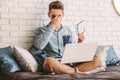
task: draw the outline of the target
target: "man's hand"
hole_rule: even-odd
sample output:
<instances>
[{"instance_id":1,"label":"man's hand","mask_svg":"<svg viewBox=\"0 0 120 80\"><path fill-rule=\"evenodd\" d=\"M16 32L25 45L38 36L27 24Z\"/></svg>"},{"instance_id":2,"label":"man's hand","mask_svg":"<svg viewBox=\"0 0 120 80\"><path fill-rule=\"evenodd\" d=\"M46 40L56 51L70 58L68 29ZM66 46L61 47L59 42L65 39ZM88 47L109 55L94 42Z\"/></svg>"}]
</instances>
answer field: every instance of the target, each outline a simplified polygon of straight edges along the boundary
<instances>
[{"instance_id":1,"label":"man's hand","mask_svg":"<svg viewBox=\"0 0 120 80\"><path fill-rule=\"evenodd\" d=\"M83 33L79 33L78 36L78 41L79 43L84 41L85 39L85 37Z\"/></svg>"},{"instance_id":2,"label":"man's hand","mask_svg":"<svg viewBox=\"0 0 120 80\"><path fill-rule=\"evenodd\" d=\"M51 26L55 28L55 29L59 29L61 21L60 17L58 16L54 16L53 14L51 22Z\"/></svg>"}]
</instances>

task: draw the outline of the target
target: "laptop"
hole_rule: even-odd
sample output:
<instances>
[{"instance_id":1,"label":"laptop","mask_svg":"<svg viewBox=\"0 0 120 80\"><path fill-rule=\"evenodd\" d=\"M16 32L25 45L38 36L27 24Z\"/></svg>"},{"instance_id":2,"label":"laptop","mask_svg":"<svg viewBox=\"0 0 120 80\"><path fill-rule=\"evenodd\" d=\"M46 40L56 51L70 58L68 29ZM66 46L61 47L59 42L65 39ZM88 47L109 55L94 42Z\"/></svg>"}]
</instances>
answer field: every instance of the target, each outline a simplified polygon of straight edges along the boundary
<instances>
[{"instance_id":1,"label":"laptop","mask_svg":"<svg viewBox=\"0 0 120 80\"><path fill-rule=\"evenodd\" d=\"M97 47L97 43L77 43L73 44L66 44L64 52L62 58L60 62L63 63L72 63L81 62L92 61L96 51Z\"/></svg>"}]
</instances>

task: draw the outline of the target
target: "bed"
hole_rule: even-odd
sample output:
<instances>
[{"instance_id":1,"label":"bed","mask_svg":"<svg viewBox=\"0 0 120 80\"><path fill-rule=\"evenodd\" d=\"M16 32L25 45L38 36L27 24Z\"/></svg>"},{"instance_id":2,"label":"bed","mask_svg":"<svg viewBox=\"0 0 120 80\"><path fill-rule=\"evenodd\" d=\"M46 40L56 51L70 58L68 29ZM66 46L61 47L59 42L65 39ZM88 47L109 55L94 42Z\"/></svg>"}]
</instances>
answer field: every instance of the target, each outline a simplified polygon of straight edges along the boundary
<instances>
[{"instance_id":1,"label":"bed","mask_svg":"<svg viewBox=\"0 0 120 80\"><path fill-rule=\"evenodd\" d=\"M0 80L120 80L120 66L118 65L111 65L113 66L108 66L105 71L91 74L58 74L60 75L54 74L55 75L51 74L47 74L36 72L37 73L29 72L18 72L10 74L2 75L0 75Z\"/></svg>"}]
</instances>

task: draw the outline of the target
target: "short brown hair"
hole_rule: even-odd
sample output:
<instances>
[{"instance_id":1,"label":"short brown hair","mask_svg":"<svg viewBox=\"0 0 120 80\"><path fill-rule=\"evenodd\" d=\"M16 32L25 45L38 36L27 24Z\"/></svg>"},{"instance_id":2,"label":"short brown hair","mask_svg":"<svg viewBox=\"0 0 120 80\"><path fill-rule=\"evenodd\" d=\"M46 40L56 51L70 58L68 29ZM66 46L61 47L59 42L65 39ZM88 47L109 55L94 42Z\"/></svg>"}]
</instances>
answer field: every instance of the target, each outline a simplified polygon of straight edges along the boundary
<instances>
[{"instance_id":1,"label":"short brown hair","mask_svg":"<svg viewBox=\"0 0 120 80\"><path fill-rule=\"evenodd\" d=\"M50 3L49 6L49 11L52 9L59 9L64 10L64 7L62 2L58 1L54 1Z\"/></svg>"}]
</instances>

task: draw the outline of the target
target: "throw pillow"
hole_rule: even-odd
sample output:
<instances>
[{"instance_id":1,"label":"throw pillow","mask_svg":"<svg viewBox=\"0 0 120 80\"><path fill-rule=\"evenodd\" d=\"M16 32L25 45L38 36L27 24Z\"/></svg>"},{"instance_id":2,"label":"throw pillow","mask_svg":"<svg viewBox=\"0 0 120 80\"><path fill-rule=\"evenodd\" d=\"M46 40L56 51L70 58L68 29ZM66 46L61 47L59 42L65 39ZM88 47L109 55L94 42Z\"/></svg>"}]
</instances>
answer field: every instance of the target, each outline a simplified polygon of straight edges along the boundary
<instances>
[{"instance_id":1,"label":"throw pillow","mask_svg":"<svg viewBox=\"0 0 120 80\"><path fill-rule=\"evenodd\" d=\"M38 65L36 61L32 55L31 56L31 52L30 54L27 50L17 46L14 46L13 49L15 53L14 54L15 57L19 64L22 68L23 70L28 71L36 72L38 69Z\"/></svg>"},{"instance_id":2,"label":"throw pillow","mask_svg":"<svg viewBox=\"0 0 120 80\"><path fill-rule=\"evenodd\" d=\"M21 70L19 66L15 60L15 58L13 56L13 51L11 47L9 45L8 47L2 48L0 48L0 73L3 74L7 74L12 73L18 71L20 71Z\"/></svg>"},{"instance_id":3,"label":"throw pillow","mask_svg":"<svg viewBox=\"0 0 120 80\"><path fill-rule=\"evenodd\" d=\"M106 61L107 55L107 51L109 48L109 46L105 45L99 45L97 48L96 52L99 56L101 60L103 68L104 67L106 67Z\"/></svg>"},{"instance_id":4,"label":"throw pillow","mask_svg":"<svg viewBox=\"0 0 120 80\"><path fill-rule=\"evenodd\" d=\"M39 72L43 72L43 67L44 61L47 57L48 56L46 52L40 49L37 49L34 45L29 49L31 50L29 50L32 55L33 55L36 60L38 64L38 70Z\"/></svg>"},{"instance_id":5,"label":"throw pillow","mask_svg":"<svg viewBox=\"0 0 120 80\"><path fill-rule=\"evenodd\" d=\"M101 59L102 65L102 66L106 67L104 66L108 65L106 66L111 65L120 64L120 59L117 55L112 45L99 45L96 51L97 54L98 52L98 56L99 55Z\"/></svg>"},{"instance_id":6,"label":"throw pillow","mask_svg":"<svg viewBox=\"0 0 120 80\"><path fill-rule=\"evenodd\" d=\"M118 63L119 65L120 63L120 59L117 55L112 45L110 45L108 50L107 53L106 65L113 65Z\"/></svg>"}]
</instances>

